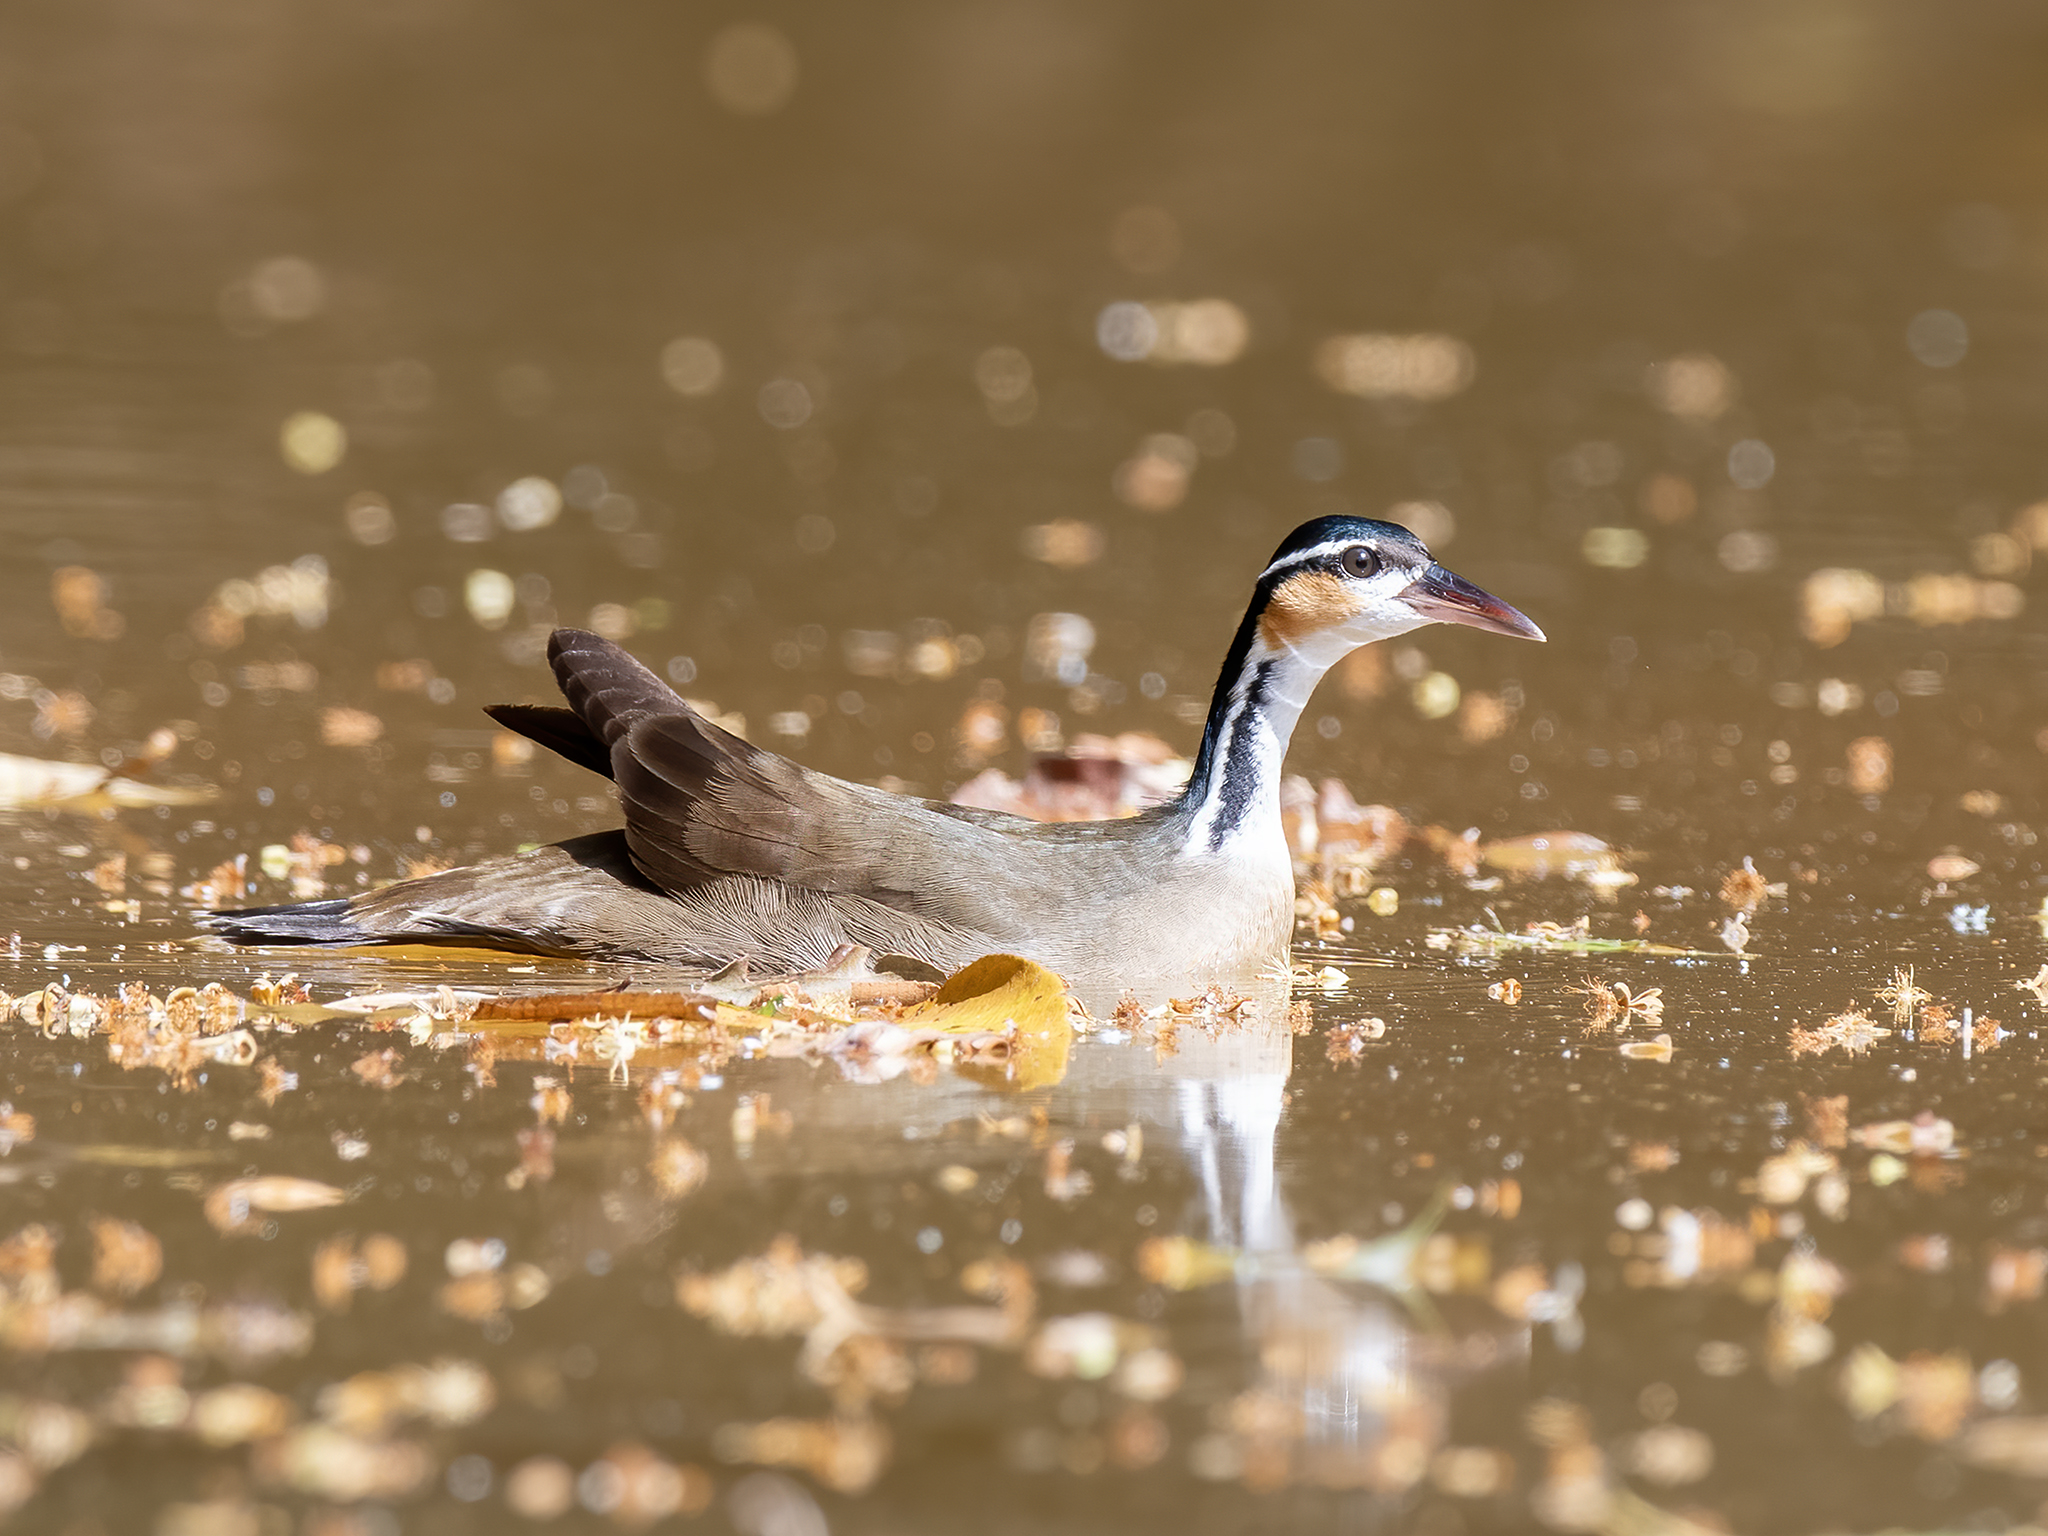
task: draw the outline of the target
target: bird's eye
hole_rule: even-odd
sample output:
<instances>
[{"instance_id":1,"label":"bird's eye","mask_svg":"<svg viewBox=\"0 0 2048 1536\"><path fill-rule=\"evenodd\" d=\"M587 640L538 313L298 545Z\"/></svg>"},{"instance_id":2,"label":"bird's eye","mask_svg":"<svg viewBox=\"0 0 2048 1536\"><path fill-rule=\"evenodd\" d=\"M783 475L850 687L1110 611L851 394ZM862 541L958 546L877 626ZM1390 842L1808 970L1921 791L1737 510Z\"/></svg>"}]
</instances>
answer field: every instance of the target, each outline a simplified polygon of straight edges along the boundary
<instances>
[{"instance_id":1,"label":"bird's eye","mask_svg":"<svg viewBox=\"0 0 2048 1536\"><path fill-rule=\"evenodd\" d=\"M1363 546L1353 546L1344 550L1339 558L1340 567L1347 576L1358 579L1370 578L1379 571L1381 564L1379 557L1371 550Z\"/></svg>"}]
</instances>

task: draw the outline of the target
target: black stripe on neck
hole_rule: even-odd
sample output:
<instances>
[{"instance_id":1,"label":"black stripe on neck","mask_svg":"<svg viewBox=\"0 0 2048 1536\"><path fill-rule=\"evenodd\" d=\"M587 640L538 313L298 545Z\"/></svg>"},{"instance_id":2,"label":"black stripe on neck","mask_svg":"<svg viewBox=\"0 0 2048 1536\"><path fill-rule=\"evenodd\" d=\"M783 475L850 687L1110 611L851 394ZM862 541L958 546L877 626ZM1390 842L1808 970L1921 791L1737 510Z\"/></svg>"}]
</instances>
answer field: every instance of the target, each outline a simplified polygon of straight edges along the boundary
<instances>
[{"instance_id":1,"label":"black stripe on neck","mask_svg":"<svg viewBox=\"0 0 2048 1536\"><path fill-rule=\"evenodd\" d=\"M1259 740L1270 678L1277 661L1269 658L1254 665L1244 687L1242 702L1221 748L1220 777L1212 792L1216 810L1210 824L1207 841L1210 851L1219 851L1232 832L1243 824L1260 789Z\"/></svg>"},{"instance_id":2,"label":"black stripe on neck","mask_svg":"<svg viewBox=\"0 0 2048 1536\"><path fill-rule=\"evenodd\" d=\"M1194 767L1180 802L1190 813L1196 812L1210 797L1214 777L1224 766L1219 760L1226 724L1241 683L1248 698L1255 688L1263 693L1264 679L1246 676L1259 624L1278 578L1264 576L1257 584L1244 617L1223 660Z\"/></svg>"}]
</instances>

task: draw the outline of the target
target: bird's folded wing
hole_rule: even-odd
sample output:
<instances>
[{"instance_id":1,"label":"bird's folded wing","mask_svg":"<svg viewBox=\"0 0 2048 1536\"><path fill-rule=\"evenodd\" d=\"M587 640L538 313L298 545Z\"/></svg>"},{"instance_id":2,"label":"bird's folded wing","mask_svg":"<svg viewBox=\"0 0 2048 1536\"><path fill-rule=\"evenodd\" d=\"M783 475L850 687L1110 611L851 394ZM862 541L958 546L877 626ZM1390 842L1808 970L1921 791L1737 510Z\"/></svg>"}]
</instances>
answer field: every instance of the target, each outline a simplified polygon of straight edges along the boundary
<instances>
[{"instance_id":1,"label":"bird's folded wing","mask_svg":"<svg viewBox=\"0 0 2048 1536\"><path fill-rule=\"evenodd\" d=\"M677 894L727 874L741 874L898 905L914 905L904 893L931 887L925 857L959 837L973 843L988 835L979 826L930 805L814 772L725 731L691 710L668 685L610 640L575 629L557 629L546 648L568 711L515 707L497 718L574 760L616 779L634 861L655 885Z\"/></svg>"},{"instance_id":2,"label":"bird's folded wing","mask_svg":"<svg viewBox=\"0 0 2048 1536\"><path fill-rule=\"evenodd\" d=\"M1014 833L1033 824L974 813L854 784L817 773L729 733L692 711L664 682L619 647L591 633L557 631L548 648L558 681L589 742L579 757L571 730L556 730L547 744L581 762L602 743L626 819L626 839L636 867L658 887L678 895L728 875L761 878L821 893L853 895L944 921L969 922L984 903L970 893L1017 857Z\"/></svg>"},{"instance_id":3,"label":"bird's folded wing","mask_svg":"<svg viewBox=\"0 0 2048 1536\"><path fill-rule=\"evenodd\" d=\"M613 763L635 861L654 881L670 888L714 874L748 874L823 892L855 894L896 906L915 905L908 893L925 888L920 862L952 832L972 842L978 833L916 801L837 780L745 743L691 713L642 720L614 750Z\"/></svg>"}]
</instances>

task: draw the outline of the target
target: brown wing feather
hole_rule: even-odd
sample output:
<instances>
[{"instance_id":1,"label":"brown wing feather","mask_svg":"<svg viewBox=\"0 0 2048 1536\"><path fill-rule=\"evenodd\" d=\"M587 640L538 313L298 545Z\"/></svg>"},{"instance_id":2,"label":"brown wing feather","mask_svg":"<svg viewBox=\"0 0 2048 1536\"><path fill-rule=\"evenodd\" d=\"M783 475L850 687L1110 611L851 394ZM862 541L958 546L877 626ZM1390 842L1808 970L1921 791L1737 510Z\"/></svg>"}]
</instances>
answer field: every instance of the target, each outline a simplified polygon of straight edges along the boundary
<instances>
[{"instance_id":1,"label":"brown wing feather","mask_svg":"<svg viewBox=\"0 0 2048 1536\"><path fill-rule=\"evenodd\" d=\"M560 629L550 640L549 655L564 696L592 737L603 744L627 820L627 840L637 865L662 888L678 893L726 873L788 878L788 861L775 857L771 845L789 834L798 818L770 781L804 772L799 768L732 735L696 714L661 680L616 644L588 632Z\"/></svg>"},{"instance_id":2,"label":"brown wing feather","mask_svg":"<svg viewBox=\"0 0 2048 1536\"><path fill-rule=\"evenodd\" d=\"M691 828L704 815L708 786L727 764L727 759L693 729L695 717L688 715L645 721L613 749L614 775L627 825L626 835L636 863L654 882L674 891L743 866L700 856L691 846ZM664 744L665 767L657 768L646 759L646 743L656 738Z\"/></svg>"},{"instance_id":3,"label":"brown wing feather","mask_svg":"<svg viewBox=\"0 0 2048 1536\"><path fill-rule=\"evenodd\" d=\"M820 868L814 846L823 823L861 816L862 806L848 803L837 781L807 772L787 760L752 747L691 714L641 720L613 751L629 841L641 866L660 883L712 873L753 875L825 890L858 889Z\"/></svg>"},{"instance_id":4,"label":"brown wing feather","mask_svg":"<svg viewBox=\"0 0 2048 1536\"><path fill-rule=\"evenodd\" d=\"M547 656L568 705L590 731L610 749L642 718L687 712L687 706L664 681L619 646L593 633L571 629L557 629L550 637Z\"/></svg>"},{"instance_id":5,"label":"brown wing feather","mask_svg":"<svg viewBox=\"0 0 2048 1536\"><path fill-rule=\"evenodd\" d=\"M856 896L944 921L972 924L981 880L998 876L1019 851L1009 830L960 820L936 805L842 781L728 737L689 715L643 720L614 749L613 760L635 861L662 885L704 871L769 879L821 893ZM1014 827L1035 834L1034 825L1017 821Z\"/></svg>"}]
</instances>

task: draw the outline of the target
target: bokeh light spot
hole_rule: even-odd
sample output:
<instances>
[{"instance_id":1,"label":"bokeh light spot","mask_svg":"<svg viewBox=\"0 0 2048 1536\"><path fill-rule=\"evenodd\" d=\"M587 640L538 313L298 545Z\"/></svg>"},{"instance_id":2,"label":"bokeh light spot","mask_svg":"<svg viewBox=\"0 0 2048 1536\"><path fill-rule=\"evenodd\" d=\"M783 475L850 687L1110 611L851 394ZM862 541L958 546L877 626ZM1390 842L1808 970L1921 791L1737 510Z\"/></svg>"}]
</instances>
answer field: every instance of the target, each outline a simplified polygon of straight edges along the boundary
<instances>
[{"instance_id":1,"label":"bokeh light spot","mask_svg":"<svg viewBox=\"0 0 2048 1536\"><path fill-rule=\"evenodd\" d=\"M1025 354L1014 347L996 346L985 350L976 358L974 376L991 418L999 425L1012 426L1023 424L1037 413L1037 397L1032 366Z\"/></svg>"},{"instance_id":2,"label":"bokeh light spot","mask_svg":"<svg viewBox=\"0 0 2048 1536\"><path fill-rule=\"evenodd\" d=\"M1386 520L1407 528L1433 551L1451 544L1456 535L1456 523L1453 513L1440 502L1429 500L1413 500L1395 504L1384 514Z\"/></svg>"},{"instance_id":3,"label":"bokeh light spot","mask_svg":"<svg viewBox=\"0 0 2048 1536\"><path fill-rule=\"evenodd\" d=\"M1230 364L1242 354L1251 339L1250 321L1241 308L1227 299L1209 298L1183 303L1158 304L1150 307L1159 333L1150 355L1152 361L1215 367Z\"/></svg>"},{"instance_id":4,"label":"bokeh light spot","mask_svg":"<svg viewBox=\"0 0 2048 1536\"><path fill-rule=\"evenodd\" d=\"M526 531L550 525L559 516L563 503L561 492L552 481L540 476L528 476L514 481L500 492L496 505L498 519L505 528L512 531Z\"/></svg>"},{"instance_id":5,"label":"bokeh light spot","mask_svg":"<svg viewBox=\"0 0 2048 1536\"><path fill-rule=\"evenodd\" d=\"M736 23L716 33L705 53L704 80L713 99L727 110L740 115L761 116L780 111L793 95L798 79L798 59L793 45L782 31L763 23Z\"/></svg>"},{"instance_id":6,"label":"bokeh light spot","mask_svg":"<svg viewBox=\"0 0 2048 1536\"><path fill-rule=\"evenodd\" d=\"M364 491L353 494L344 505L344 524L352 538L360 544L373 547L390 542L397 534L396 519L387 501L375 492Z\"/></svg>"},{"instance_id":7,"label":"bokeh light spot","mask_svg":"<svg viewBox=\"0 0 2048 1536\"><path fill-rule=\"evenodd\" d=\"M802 426L810 420L814 409L810 392L803 383L786 377L774 379L763 385L757 394L757 405L764 422L780 430L793 430Z\"/></svg>"},{"instance_id":8,"label":"bokeh light spot","mask_svg":"<svg viewBox=\"0 0 2048 1536\"><path fill-rule=\"evenodd\" d=\"M1641 530L1627 527L1594 527L1586 531L1581 540L1581 556L1588 564L1605 569L1631 569L1641 565L1649 554L1649 539Z\"/></svg>"},{"instance_id":9,"label":"bokeh light spot","mask_svg":"<svg viewBox=\"0 0 2048 1536\"><path fill-rule=\"evenodd\" d=\"M974 371L976 382L982 393L992 401L1015 401L1032 389L1033 371L1028 358L1015 347L997 346L986 350L977 357Z\"/></svg>"},{"instance_id":10,"label":"bokeh light spot","mask_svg":"<svg viewBox=\"0 0 2048 1536\"><path fill-rule=\"evenodd\" d=\"M1906 344L1911 355L1925 366L1936 368L1952 367L1964 360L1969 348L1969 329L1962 317L1949 310L1931 309L1916 314L1906 328Z\"/></svg>"},{"instance_id":11,"label":"bokeh light spot","mask_svg":"<svg viewBox=\"0 0 2048 1536\"><path fill-rule=\"evenodd\" d=\"M1743 439L1730 447L1727 457L1728 473L1734 484L1743 490L1757 490L1768 484L1775 475L1776 465L1775 455L1769 445L1758 439Z\"/></svg>"},{"instance_id":12,"label":"bokeh light spot","mask_svg":"<svg viewBox=\"0 0 2048 1536\"><path fill-rule=\"evenodd\" d=\"M1143 440L1137 453L1118 467L1112 478L1112 487L1119 500L1138 510L1152 512L1169 511L1185 498L1198 458L1194 443L1176 434L1154 434Z\"/></svg>"},{"instance_id":13,"label":"bokeh light spot","mask_svg":"<svg viewBox=\"0 0 2048 1536\"><path fill-rule=\"evenodd\" d=\"M1076 519L1060 519L1050 523L1027 527L1022 534L1021 547L1028 557L1061 569L1078 569L1093 563L1100 558L1106 547L1106 539L1099 525Z\"/></svg>"},{"instance_id":14,"label":"bokeh light spot","mask_svg":"<svg viewBox=\"0 0 2048 1536\"><path fill-rule=\"evenodd\" d=\"M1031 616L1026 629L1025 656L1028 674L1038 678L1049 678L1071 687L1086 681L1089 659L1097 639L1095 626L1085 616L1061 612L1046 612Z\"/></svg>"},{"instance_id":15,"label":"bokeh light spot","mask_svg":"<svg viewBox=\"0 0 2048 1536\"><path fill-rule=\"evenodd\" d=\"M1648 365L1644 379L1645 394L1661 409L1679 418L1706 421L1718 419L1733 405L1737 395L1736 380L1725 364L1709 353L1683 354Z\"/></svg>"},{"instance_id":16,"label":"bokeh light spot","mask_svg":"<svg viewBox=\"0 0 2048 1536\"><path fill-rule=\"evenodd\" d=\"M1753 529L1737 529L1723 536L1717 548L1717 554L1724 568L1736 574L1755 574L1771 570L1777 562L1779 550L1776 538L1769 533Z\"/></svg>"},{"instance_id":17,"label":"bokeh light spot","mask_svg":"<svg viewBox=\"0 0 2048 1536\"><path fill-rule=\"evenodd\" d=\"M704 337L685 336L674 339L663 348L660 361L662 375L671 389L687 397L701 397L715 393L723 381L725 370L723 354L715 343Z\"/></svg>"},{"instance_id":18,"label":"bokeh light spot","mask_svg":"<svg viewBox=\"0 0 2048 1536\"><path fill-rule=\"evenodd\" d=\"M1237 360L1251 340L1251 324L1241 307L1227 299L1211 297L1189 301L1117 302L1103 308L1097 319L1097 342L1103 353L1120 361L1219 367Z\"/></svg>"},{"instance_id":19,"label":"bokeh light spot","mask_svg":"<svg viewBox=\"0 0 2048 1536\"><path fill-rule=\"evenodd\" d=\"M322 412L307 411L292 414L280 428L280 449L286 464L297 472L308 475L324 474L337 466L346 455L348 441L347 432L340 422Z\"/></svg>"},{"instance_id":20,"label":"bokeh light spot","mask_svg":"<svg viewBox=\"0 0 2048 1536\"><path fill-rule=\"evenodd\" d=\"M1411 690L1412 701L1418 713L1427 719L1441 719L1453 714L1458 708L1461 697L1460 685L1451 674L1441 671L1431 671L1415 682Z\"/></svg>"},{"instance_id":21,"label":"bokeh light spot","mask_svg":"<svg viewBox=\"0 0 2048 1536\"><path fill-rule=\"evenodd\" d=\"M491 508L471 503L458 503L444 507L440 515L440 524L444 536L454 542L474 543L489 540L494 533L494 516Z\"/></svg>"},{"instance_id":22,"label":"bokeh light spot","mask_svg":"<svg viewBox=\"0 0 2048 1536\"><path fill-rule=\"evenodd\" d=\"M821 514L811 513L797 518L793 532L798 548L807 554L821 554L829 550L836 540L836 526L830 518Z\"/></svg>"},{"instance_id":23,"label":"bokeh light spot","mask_svg":"<svg viewBox=\"0 0 2048 1536\"><path fill-rule=\"evenodd\" d=\"M1118 361L1139 362L1149 355L1158 338L1158 325L1145 305L1131 301L1119 301L1106 306L1098 315L1096 331L1098 345L1105 354Z\"/></svg>"},{"instance_id":24,"label":"bokeh light spot","mask_svg":"<svg viewBox=\"0 0 2048 1536\"><path fill-rule=\"evenodd\" d=\"M503 626L513 610L516 594L515 584L510 576L503 572L486 568L480 568L469 573L464 584L464 603L473 619L482 627L495 630Z\"/></svg>"},{"instance_id":25,"label":"bokeh light spot","mask_svg":"<svg viewBox=\"0 0 2048 1536\"><path fill-rule=\"evenodd\" d=\"M1327 386L1339 392L1369 399L1405 398L1420 401L1449 399L1469 386L1476 375L1476 359L1469 345L1457 338L1433 332L1410 335L1364 334L1332 336L1319 345L1314 358L1315 371Z\"/></svg>"},{"instance_id":26,"label":"bokeh light spot","mask_svg":"<svg viewBox=\"0 0 2048 1536\"><path fill-rule=\"evenodd\" d=\"M327 282L319 268L309 260L295 256L278 256L259 262L247 278L249 306L264 319L282 323L304 321L320 313L327 301Z\"/></svg>"},{"instance_id":27,"label":"bokeh light spot","mask_svg":"<svg viewBox=\"0 0 2048 1536\"><path fill-rule=\"evenodd\" d=\"M1643 510L1656 521L1668 525L1679 524L1691 518L1697 509L1698 499L1696 489L1683 476L1661 471L1644 482L1639 498Z\"/></svg>"}]
</instances>

